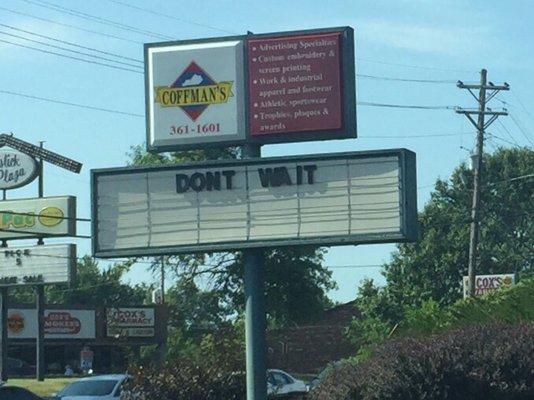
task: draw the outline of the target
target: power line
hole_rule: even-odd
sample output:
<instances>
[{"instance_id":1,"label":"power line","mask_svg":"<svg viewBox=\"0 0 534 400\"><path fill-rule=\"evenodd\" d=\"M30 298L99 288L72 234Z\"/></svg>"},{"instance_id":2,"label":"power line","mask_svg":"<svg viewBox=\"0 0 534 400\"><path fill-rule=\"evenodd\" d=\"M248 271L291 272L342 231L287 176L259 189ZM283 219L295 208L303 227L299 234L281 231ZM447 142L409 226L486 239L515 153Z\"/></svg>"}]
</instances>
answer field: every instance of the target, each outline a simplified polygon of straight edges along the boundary
<instances>
[{"instance_id":1,"label":"power line","mask_svg":"<svg viewBox=\"0 0 534 400\"><path fill-rule=\"evenodd\" d=\"M107 1L127 7L140 11L158 16L164 17L170 19L189 24L214 30L225 33L235 34L239 34L239 33L219 28L207 24L199 23L195 21L190 20L181 18L149 9L136 6L121 1L115 0L107 0Z\"/></svg>"},{"instance_id":2,"label":"power line","mask_svg":"<svg viewBox=\"0 0 534 400\"><path fill-rule=\"evenodd\" d=\"M436 106L414 105L410 105L392 104L382 103L359 101L361 102L357 102L358 105L365 106L381 107L390 108L414 109L433 110L451 110L457 108L454 106Z\"/></svg>"},{"instance_id":3,"label":"power line","mask_svg":"<svg viewBox=\"0 0 534 400\"><path fill-rule=\"evenodd\" d=\"M88 60L81 58L67 55L30 46L25 45L1 39L0 38L0 42L32 50L61 57L75 60L97 65L104 66L110 68L143 74L143 71L139 70L135 70L109 64L103 63L96 61Z\"/></svg>"},{"instance_id":4,"label":"power line","mask_svg":"<svg viewBox=\"0 0 534 400\"><path fill-rule=\"evenodd\" d=\"M143 67L138 65L133 64L115 60L108 58L88 53L66 48L64 47L51 44L37 40L27 38L23 36L13 34L2 31L0 31L0 34L20 39L45 46L85 56L97 59L119 64L124 65L143 70Z\"/></svg>"},{"instance_id":5,"label":"power line","mask_svg":"<svg viewBox=\"0 0 534 400\"><path fill-rule=\"evenodd\" d=\"M458 80L445 80L423 79L418 79L402 78L382 76L369 75L365 74L356 74L357 77L377 80L392 81L408 82L425 83L449 84L455 84ZM112 1L114 0L107 0Z\"/></svg>"},{"instance_id":6,"label":"power line","mask_svg":"<svg viewBox=\"0 0 534 400\"><path fill-rule=\"evenodd\" d=\"M356 60L365 62L385 65L398 66L402 67L419 69L428 70L433 70L451 72L472 73L476 73L477 71L472 70L454 69L438 67L428 66L424 66L409 64L398 63L388 62L359 57L357 57Z\"/></svg>"},{"instance_id":7,"label":"power line","mask_svg":"<svg viewBox=\"0 0 534 400\"><path fill-rule=\"evenodd\" d=\"M18 11L10 9L4 7L0 7L0 10L6 11L15 14L27 17L49 23L56 25L65 27L105 37L123 41L138 44L142 44L145 42L133 40L119 36L103 32L91 30L74 25L60 22L53 20Z\"/></svg>"},{"instance_id":8,"label":"power line","mask_svg":"<svg viewBox=\"0 0 534 400\"><path fill-rule=\"evenodd\" d=\"M65 7L63 7L53 3L37 0L39 1L29 0L18 0L26 3L53 10L62 13L98 23L127 31L162 39L173 39L173 37L148 30L138 28L111 20L86 13Z\"/></svg>"},{"instance_id":9,"label":"power line","mask_svg":"<svg viewBox=\"0 0 534 400\"><path fill-rule=\"evenodd\" d=\"M33 236L31 237L24 237L20 239L31 239L32 237L39 238L52 238L63 237L66 235L60 234L47 233L31 231L15 229L10 229L0 228L0 232L16 233L21 234L28 234ZM69 235L69 237L85 239L91 239L93 236L81 235ZM13 240L18 238L0 238L0 240Z\"/></svg>"},{"instance_id":10,"label":"power line","mask_svg":"<svg viewBox=\"0 0 534 400\"><path fill-rule=\"evenodd\" d=\"M518 128L523 135L531 145L534 145L534 142L532 141L527 133L521 125L519 124L514 115L510 114L511 119Z\"/></svg>"},{"instance_id":11,"label":"power line","mask_svg":"<svg viewBox=\"0 0 534 400\"><path fill-rule=\"evenodd\" d=\"M72 217L64 216L58 217L57 215L49 214L42 214L28 213L9 211L5 211L0 209L0 214L21 215L25 216L44 217L53 218L59 220L72 220L84 222L91 222L91 218L86 218ZM2 207L2 205L0 202L0 207Z\"/></svg>"},{"instance_id":12,"label":"power line","mask_svg":"<svg viewBox=\"0 0 534 400\"><path fill-rule=\"evenodd\" d=\"M513 146L517 146L517 142L515 143L512 142L508 140L494 134L489 132L486 132L486 134L496 139L500 140Z\"/></svg>"},{"instance_id":13,"label":"power line","mask_svg":"<svg viewBox=\"0 0 534 400\"><path fill-rule=\"evenodd\" d=\"M511 133L508 129L501 121L502 120L497 120L497 121L502 128L508 135L515 144L519 147L519 144L515 139Z\"/></svg>"},{"instance_id":14,"label":"power line","mask_svg":"<svg viewBox=\"0 0 534 400\"><path fill-rule=\"evenodd\" d=\"M519 97L515 92L513 89L512 91L511 91L514 96L517 100L523 109L526 114L530 116L534 122L534 117L531 113L525 106L524 104Z\"/></svg>"},{"instance_id":15,"label":"power line","mask_svg":"<svg viewBox=\"0 0 534 400\"><path fill-rule=\"evenodd\" d=\"M18 92L9 91L0 89L0 93L27 98L29 99L43 101L47 102L75 107L97 111L129 116L145 118L145 114L139 114L122 111L118 110L99 107L75 103L49 98L31 95Z\"/></svg>"},{"instance_id":16,"label":"power line","mask_svg":"<svg viewBox=\"0 0 534 400\"><path fill-rule=\"evenodd\" d=\"M137 62L142 64L145 63L141 60L121 55L114 53L101 50L91 47L84 46L71 42L59 39L45 35L22 29L1 23L0 22L0 26L17 31L32 35L38 37L46 39L60 43L67 44L67 45L88 50L99 53L131 61Z\"/></svg>"},{"instance_id":17,"label":"power line","mask_svg":"<svg viewBox=\"0 0 534 400\"><path fill-rule=\"evenodd\" d=\"M328 266L323 266L330 269L349 269L368 268L380 268L383 266L380 264L369 264L367 265L348 265Z\"/></svg>"}]
</instances>

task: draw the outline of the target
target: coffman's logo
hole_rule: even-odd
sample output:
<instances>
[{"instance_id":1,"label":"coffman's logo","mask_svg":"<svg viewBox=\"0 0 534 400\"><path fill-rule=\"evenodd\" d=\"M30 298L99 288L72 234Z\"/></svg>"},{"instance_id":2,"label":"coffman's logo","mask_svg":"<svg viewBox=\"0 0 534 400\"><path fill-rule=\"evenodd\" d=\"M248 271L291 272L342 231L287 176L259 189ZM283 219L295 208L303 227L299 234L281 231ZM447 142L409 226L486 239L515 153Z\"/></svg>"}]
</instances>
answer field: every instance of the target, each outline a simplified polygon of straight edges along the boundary
<instances>
[{"instance_id":1,"label":"coffman's logo","mask_svg":"<svg viewBox=\"0 0 534 400\"><path fill-rule=\"evenodd\" d=\"M193 61L189 65L170 86L161 86L155 87L155 101L163 107L180 107L194 122L200 116L209 105L228 103L229 98L235 96L232 92L233 81L229 81L217 82L212 78L199 66Z\"/></svg>"}]
</instances>

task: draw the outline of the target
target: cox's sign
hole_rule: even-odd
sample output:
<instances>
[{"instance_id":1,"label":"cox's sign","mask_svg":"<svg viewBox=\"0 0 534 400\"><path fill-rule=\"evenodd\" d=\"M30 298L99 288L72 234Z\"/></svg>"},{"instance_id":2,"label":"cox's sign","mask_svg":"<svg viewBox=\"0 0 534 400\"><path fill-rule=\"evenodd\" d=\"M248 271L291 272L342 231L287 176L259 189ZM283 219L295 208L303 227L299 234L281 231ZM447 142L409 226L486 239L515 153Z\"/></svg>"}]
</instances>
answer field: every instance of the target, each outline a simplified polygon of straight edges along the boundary
<instances>
[{"instance_id":1,"label":"cox's sign","mask_svg":"<svg viewBox=\"0 0 534 400\"><path fill-rule=\"evenodd\" d=\"M8 147L0 148L0 189L6 190L20 187L30 183L38 176L39 168L37 161L33 157Z\"/></svg>"},{"instance_id":2,"label":"cox's sign","mask_svg":"<svg viewBox=\"0 0 534 400\"><path fill-rule=\"evenodd\" d=\"M477 275L475 278L475 295L481 295L503 288L512 286L515 282L515 274L499 274L497 275ZM469 277L465 276L463 278L464 298L466 298L469 292Z\"/></svg>"}]
</instances>

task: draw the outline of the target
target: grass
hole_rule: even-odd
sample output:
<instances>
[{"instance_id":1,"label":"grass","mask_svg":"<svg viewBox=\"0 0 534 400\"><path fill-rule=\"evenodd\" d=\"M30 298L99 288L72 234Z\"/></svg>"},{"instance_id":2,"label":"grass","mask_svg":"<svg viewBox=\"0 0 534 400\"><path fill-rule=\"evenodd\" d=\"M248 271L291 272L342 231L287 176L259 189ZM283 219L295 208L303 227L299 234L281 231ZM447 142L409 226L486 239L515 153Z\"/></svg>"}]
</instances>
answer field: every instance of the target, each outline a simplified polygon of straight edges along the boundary
<instances>
[{"instance_id":1,"label":"grass","mask_svg":"<svg viewBox=\"0 0 534 400\"><path fill-rule=\"evenodd\" d=\"M25 388L40 396L50 396L57 392L61 389L68 383L79 378L68 378L62 377L60 378L52 378L46 379L42 382L39 382L33 378L17 378L8 380L7 385L13 386L17 386Z\"/></svg>"}]
</instances>

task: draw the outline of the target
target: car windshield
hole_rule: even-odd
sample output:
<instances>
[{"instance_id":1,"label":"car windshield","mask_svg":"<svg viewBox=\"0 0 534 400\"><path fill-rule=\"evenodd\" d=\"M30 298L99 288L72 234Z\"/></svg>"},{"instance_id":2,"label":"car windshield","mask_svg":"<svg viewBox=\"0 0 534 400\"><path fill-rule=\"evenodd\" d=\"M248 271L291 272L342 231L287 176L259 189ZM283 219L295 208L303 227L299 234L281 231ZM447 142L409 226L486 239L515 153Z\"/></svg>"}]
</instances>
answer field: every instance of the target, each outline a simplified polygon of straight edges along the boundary
<instances>
[{"instance_id":1,"label":"car windshield","mask_svg":"<svg viewBox=\"0 0 534 400\"><path fill-rule=\"evenodd\" d=\"M102 396L111 394L118 382L118 380L92 380L88 381L79 381L71 383L58 393L59 397L68 396Z\"/></svg>"}]
</instances>

